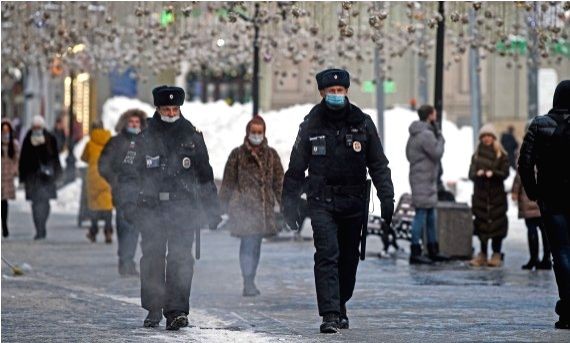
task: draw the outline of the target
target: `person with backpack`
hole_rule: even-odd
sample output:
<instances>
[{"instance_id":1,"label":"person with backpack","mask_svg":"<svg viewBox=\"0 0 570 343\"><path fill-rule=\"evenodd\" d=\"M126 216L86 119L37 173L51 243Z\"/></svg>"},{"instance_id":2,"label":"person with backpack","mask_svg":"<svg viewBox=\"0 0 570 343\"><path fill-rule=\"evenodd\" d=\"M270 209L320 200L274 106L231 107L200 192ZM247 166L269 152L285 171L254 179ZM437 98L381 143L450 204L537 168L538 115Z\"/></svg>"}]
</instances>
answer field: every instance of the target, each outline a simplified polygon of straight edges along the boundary
<instances>
[{"instance_id":1,"label":"person with backpack","mask_svg":"<svg viewBox=\"0 0 570 343\"><path fill-rule=\"evenodd\" d=\"M524 138L518 162L518 168L523 186L529 199L538 202L553 259L553 267L557 283L560 298L556 304L555 311L559 316L559 321L554 324L557 329L570 329L570 202L568 198L570 191L570 80L564 80L557 85L553 99L553 107L548 114L534 118Z\"/></svg>"}]
</instances>

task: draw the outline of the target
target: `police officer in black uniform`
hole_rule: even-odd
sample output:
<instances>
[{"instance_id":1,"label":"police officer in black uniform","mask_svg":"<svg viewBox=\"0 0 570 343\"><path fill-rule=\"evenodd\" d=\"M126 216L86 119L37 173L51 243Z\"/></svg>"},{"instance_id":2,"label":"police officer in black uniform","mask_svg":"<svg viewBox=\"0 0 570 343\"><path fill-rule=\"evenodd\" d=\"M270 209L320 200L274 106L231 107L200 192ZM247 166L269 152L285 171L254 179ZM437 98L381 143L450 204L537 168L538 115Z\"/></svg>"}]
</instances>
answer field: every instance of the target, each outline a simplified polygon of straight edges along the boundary
<instances>
[{"instance_id":1,"label":"police officer in black uniform","mask_svg":"<svg viewBox=\"0 0 570 343\"><path fill-rule=\"evenodd\" d=\"M310 111L301 125L292 151L288 170L285 174L282 200L284 216L290 228L297 231L300 226L298 213L299 195L306 190L316 252L314 256L314 268L319 315L324 318L319 330L323 333L334 333L350 327L346 311L346 303L352 296L359 257L360 234L364 218L369 217L364 212L367 168L380 197L382 218L389 224L394 210L394 194L390 170L375 125L369 116L350 103L346 96L350 83L349 72L339 69L329 69L316 74L318 87L323 100ZM307 167L309 172L308 178L304 179Z\"/></svg>"},{"instance_id":2,"label":"police officer in black uniform","mask_svg":"<svg viewBox=\"0 0 570 343\"><path fill-rule=\"evenodd\" d=\"M134 148L129 150L123 161L126 166L125 193L119 198L125 202L123 206L129 219L134 220L141 233L142 257L140 263L142 307L150 312L144 322L144 327L154 327L159 326L163 313L167 320L166 330L175 330L188 325L189 300L194 261L191 251L195 235L207 218L210 229L215 229L221 220L216 187L213 180L213 173L202 134L186 119L180 114L180 105L184 103L185 94L183 89L176 87L160 86L153 90L154 104L158 109L148 124L148 128L138 135Z\"/></svg>"}]
</instances>

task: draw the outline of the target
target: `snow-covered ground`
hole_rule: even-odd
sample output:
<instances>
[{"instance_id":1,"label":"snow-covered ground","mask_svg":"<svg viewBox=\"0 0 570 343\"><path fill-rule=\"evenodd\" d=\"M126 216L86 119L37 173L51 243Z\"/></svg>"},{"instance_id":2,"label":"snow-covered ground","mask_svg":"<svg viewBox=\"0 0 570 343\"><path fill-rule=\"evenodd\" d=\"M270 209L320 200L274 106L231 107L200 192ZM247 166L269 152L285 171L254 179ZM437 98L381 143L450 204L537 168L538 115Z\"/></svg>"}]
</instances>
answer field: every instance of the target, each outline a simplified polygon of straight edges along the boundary
<instances>
[{"instance_id":1,"label":"snow-covered ground","mask_svg":"<svg viewBox=\"0 0 570 343\"><path fill-rule=\"evenodd\" d=\"M245 127L251 116L251 104L235 104L231 106L222 101L213 103L187 102L182 107L182 112L204 135L215 177L221 180L226 161L232 149L242 144L245 134ZM443 182L455 189L457 201L470 203L473 186L467 177L473 147L472 138L472 128L466 126L459 128L453 123L444 118L442 131L446 140L445 151L442 162L444 171ZM416 112L400 107L385 111L385 137L383 141L385 152L389 160L397 200L403 193L410 192L408 177L409 165L405 155L405 146L409 136L408 127L417 117ZM298 127L313 105L304 104L262 114L267 124L267 137L270 145L278 151L285 169L287 168L292 147L298 131ZM113 132L117 121L121 114L132 108L143 109L150 117L154 112L154 107L137 99L122 97L116 97L108 99L103 107L102 119L105 127ZM54 212L70 212L77 213L80 185L80 180L59 190L59 197L52 207ZM74 153L78 161L85 145L89 138L85 137L75 148ZM379 214L380 205L374 189L373 204L374 213ZM509 210L510 220L516 220L516 207L512 203ZM511 175L505 182L506 188L510 190L515 171L511 169ZM376 109L364 109L376 122ZM23 197L23 192L19 192L18 198ZM78 162L80 166L84 166L84 162ZM62 156L63 163L66 156Z\"/></svg>"}]
</instances>

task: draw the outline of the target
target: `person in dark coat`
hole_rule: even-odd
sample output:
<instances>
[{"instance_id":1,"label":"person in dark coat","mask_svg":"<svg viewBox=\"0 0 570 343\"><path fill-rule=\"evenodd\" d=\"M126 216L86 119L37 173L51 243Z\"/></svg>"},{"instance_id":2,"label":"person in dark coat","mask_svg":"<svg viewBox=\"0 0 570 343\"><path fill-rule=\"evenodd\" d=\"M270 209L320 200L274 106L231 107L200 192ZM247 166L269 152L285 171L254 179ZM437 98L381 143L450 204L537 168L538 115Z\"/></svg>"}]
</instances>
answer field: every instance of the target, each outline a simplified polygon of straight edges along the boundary
<instances>
[{"instance_id":1,"label":"person in dark coat","mask_svg":"<svg viewBox=\"0 0 570 343\"><path fill-rule=\"evenodd\" d=\"M323 333L333 333L349 327L346 304L353 294L359 257L360 230L368 216L365 208L366 180L367 170L377 190L381 203L382 218L390 225L394 207L394 193L388 161L384 154L380 138L372 119L349 101L346 95L350 84L348 71L339 69L328 69L317 74L316 78L322 101L313 108L301 124L291 155L289 166L284 178L282 206L286 222L294 231L300 228L298 208L301 193L306 190L316 252L314 269L319 315L324 318L319 330ZM309 176L305 181L305 172L308 168Z\"/></svg>"},{"instance_id":2,"label":"person in dark coat","mask_svg":"<svg viewBox=\"0 0 570 343\"><path fill-rule=\"evenodd\" d=\"M219 196L222 208L226 209L229 217L228 225L232 235L239 237L241 241L239 256L241 270L244 281L243 296L255 296L261 294L254 283L257 267L259 262L262 238L276 235L279 229L276 223L275 209L281 199L283 176L283 168L278 153L272 148L268 146L265 121L259 116L255 116L246 126L246 136L242 145L234 149L230 154L224 170L224 174Z\"/></svg>"},{"instance_id":3,"label":"person in dark coat","mask_svg":"<svg viewBox=\"0 0 570 343\"><path fill-rule=\"evenodd\" d=\"M438 200L438 188L437 183L440 160L443 155L445 141L436 125L437 113L434 107L429 105L423 105L418 110L419 120L412 123L409 128L410 135L406 147L406 156L410 164L409 178L412 194L412 200L415 210L415 216L412 225L411 252L409 260L411 264L430 264L434 261L447 261L447 258L439 254L439 246L437 241L436 220L436 207ZM429 258L422 256L422 249L419 241L423 236L424 227L427 232L427 243Z\"/></svg>"},{"instance_id":4,"label":"person in dark coat","mask_svg":"<svg viewBox=\"0 0 570 343\"><path fill-rule=\"evenodd\" d=\"M35 240L46 239L46 225L50 210L49 200L57 198L56 187L56 180L61 176L62 171L57 148L56 138L45 129L45 122L42 116L34 116L32 123L32 127L26 135L22 145L22 149L19 164L19 173L20 181L25 184L26 199L31 201L33 219L36 230Z\"/></svg>"},{"instance_id":5,"label":"person in dark coat","mask_svg":"<svg viewBox=\"0 0 570 343\"><path fill-rule=\"evenodd\" d=\"M11 123L8 119L3 119L1 125L2 129L1 138L2 147L1 164L1 205L2 227L2 237L9 237L8 220L8 201L15 199L16 194L14 180L18 173L18 167L20 151L19 145L14 133Z\"/></svg>"},{"instance_id":6,"label":"person in dark coat","mask_svg":"<svg viewBox=\"0 0 570 343\"><path fill-rule=\"evenodd\" d=\"M185 97L184 89L178 87L160 86L153 90L154 104L157 109L146 129L137 136L134 146L129 148L122 162L126 171L118 182L126 184L119 188L118 207L125 209L126 220L133 222L140 231L142 255L140 263L141 287L141 305L150 312L144 322L145 327L158 327L164 313L167 330L177 330L188 325L189 301L194 262L191 250L196 232L205 224L202 219L205 211L209 228L216 229L222 218L207 149L201 132L182 116L180 109Z\"/></svg>"},{"instance_id":7,"label":"person in dark coat","mask_svg":"<svg viewBox=\"0 0 570 343\"><path fill-rule=\"evenodd\" d=\"M519 144L514 135L514 126L509 126L506 132L502 133L500 141L501 141L501 144L507 153L508 154L509 164L511 168L516 169L517 165L516 164L516 159L517 153L519 149Z\"/></svg>"},{"instance_id":8,"label":"person in dark coat","mask_svg":"<svg viewBox=\"0 0 570 343\"><path fill-rule=\"evenodd\" d=\"M525 191L520 178L518 171L513 183L511 192L512 200L518 205L518 218L524 219L527 230L527 234L530 256L529 261L521 268L526 270L539 269L551 269L552 265L550 255L550 250L543 222L541 216L539 207L537 203L529 199ZM543 248L543 258L539 261L539 240L538 229L540 229L541 237Z\"/></svg>"},{"instance_id":9,"label":"person in dark coat","mask_svg":"<svg viewBox=\"0 0 570 343\"><path fill-rule=\"evenodd\" d=\"M553 99L553 107L548 114L534 118L524 138L518 162L518 168L523 186L530 200L538 201L539 206L552 254L554 271L557 283L560 298L556 305L555 310L559 316L559 320L554 327L561 329L570 329L570 203L569 199L570 189L570 80L564 80L557 85Z\"/></svg>"},{"instance_id":10,"label":"person in dark coat","mask_svg":"<svg viewBox=\"0 0 570 343\"><path fill-rule=\"evenodd\" d=\"M139 238L139 231L132 222L128 221L125 217L124 208L117 206L121 201L117 200L121 193L121 188L123 185L120 181L124 172L123 160L130 148L136 144L136 138L140 132L146 128L146 113L137 109L131 109L122 114L117 123L115 129L118 134L110 139L102 150L98 166L100 175L108 182L111 187L113 203L116 209L116 223L118 242L118 271L121 276L139 276L134 259Z\"/></svg>"},{"instance_id":11,"label":"person in dark coat","mask_svg":"<svg viewBox=\"0 0 570 343\"><path fill-rule=\"evenodd\" d=\"M479 130L479 143L473 156L469 171L469 177L474 183L474 192L472 200L472 210L475 217L474 222L475 232L481 243L481 251L475 258L470 261L470 265L479 267L480 266L499 267L502 263L501 247L503 239L507 236L508 224L507 212L508 208L507 197L504 187L504 181L509 174L508 156L497 140L496 132L492 124L486 124ZM487 261L488 240L492 240L493 256Z\"/></svg>"}]
</instances>

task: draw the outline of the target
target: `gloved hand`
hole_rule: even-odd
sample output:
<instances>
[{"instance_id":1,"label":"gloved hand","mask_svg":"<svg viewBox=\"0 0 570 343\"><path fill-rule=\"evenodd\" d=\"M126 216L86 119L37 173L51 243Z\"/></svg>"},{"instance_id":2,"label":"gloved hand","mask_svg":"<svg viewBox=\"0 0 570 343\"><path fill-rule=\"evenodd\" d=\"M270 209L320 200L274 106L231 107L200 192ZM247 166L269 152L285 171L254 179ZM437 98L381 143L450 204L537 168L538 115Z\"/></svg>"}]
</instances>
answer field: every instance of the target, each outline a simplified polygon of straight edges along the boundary
<instances>
[{"instance_id":1,"label":"gloved hand","mask_svg":"<svg viewBox=\"0 0 570 343\"><path fill-rule=\"evenodd\" d=\"M219 224L222 222L222 218L220 215L216 215L216 216L211 217L209 221L209 229L213 231L217 229Z\"/></svg>"},{"instance_id":2,"label":"gloved hand","mask_svg":"<svg viewBox=\"0 0 570 343\"><path fill-rule=\"evenodd\" d=\"M284 206L283 210L283 214L285 222L289 229L293 231L298 231L300 230L300 226L298 222L297 221L298 217L297 208L296 206Z\"/></svg>"},{"instance_id":3,"label":"gloved hand","mask_svg":"<svg viewBox=\"0 0 570 343\"><path fill-rule=\"evenodd\" d=\"M381 217L389 227L392 221L392 217L394 212L394 200L390 199L391 200L381 200Z\"/></svg>"}]
</instances>

